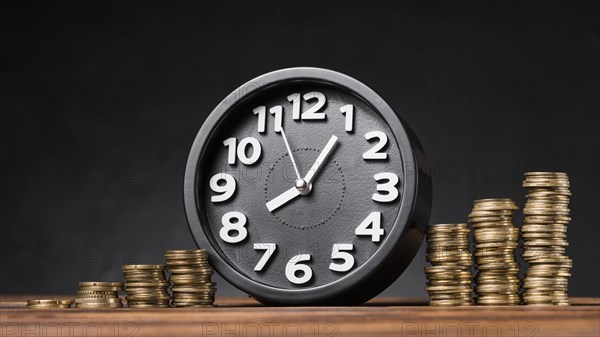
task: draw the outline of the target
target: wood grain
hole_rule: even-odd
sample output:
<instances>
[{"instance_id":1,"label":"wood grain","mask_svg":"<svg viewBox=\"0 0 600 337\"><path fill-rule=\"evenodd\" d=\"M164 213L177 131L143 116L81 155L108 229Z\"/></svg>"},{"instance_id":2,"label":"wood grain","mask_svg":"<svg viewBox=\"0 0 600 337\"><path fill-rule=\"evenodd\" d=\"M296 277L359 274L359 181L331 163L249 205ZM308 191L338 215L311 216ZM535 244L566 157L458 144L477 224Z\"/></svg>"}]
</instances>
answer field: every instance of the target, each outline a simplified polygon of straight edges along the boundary
<instances>
[{"instance_id":1,"label":"wood grain","mask_svg":"<svg viewBox=\"0 0 600 337\"><path fill-rule=\"evenodd\" d=\"M218 308L202 309L173 308L169 309L81 309L33 310L25 308L25 300L29 298L44 298L49 296L0 296L0 336L97 336L329 336L371 336L375 335L394 336L509 336L514 337L537 336L600 336L600 298L574 298L570 307L541 307L517 306L442 308L429 307L424 299L376 298L363 306L345 307L266 307L248 298L218 298Z\"/></svg>"}]
</instances>

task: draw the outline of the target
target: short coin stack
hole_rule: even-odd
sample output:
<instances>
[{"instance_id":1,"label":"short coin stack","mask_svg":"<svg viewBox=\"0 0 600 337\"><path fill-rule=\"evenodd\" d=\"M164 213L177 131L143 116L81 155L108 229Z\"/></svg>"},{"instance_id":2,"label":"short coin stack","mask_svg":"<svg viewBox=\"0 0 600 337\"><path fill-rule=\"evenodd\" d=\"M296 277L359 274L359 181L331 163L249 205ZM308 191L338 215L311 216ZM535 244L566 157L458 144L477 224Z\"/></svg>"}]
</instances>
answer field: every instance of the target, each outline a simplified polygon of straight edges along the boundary
<instances>
[{"instance_id":1,"label":"short coin stack","mask_svg":"<svg viewBox=\"0 0 600 337\"><path fill-rule=\"evenodd\" d=\"M528 190L526 204L523 211L525 218L521 229L523 240L523 258L530 265L523 283L524 292L523 296L525 304L532 305L569 305L567 289L572 261L565 254L565 250L568 243L566 239L567 224L570 220L569 200L571 195L569 179L566 173L556 172L527 172L523 184Z\"/></svg>"},{"instance_id":2,"label":"short coin stack","mask_svg":"<svg viewBox=\"0 0 600 337\"><path fill-rule=\"evenodd\" d=\"M428 282L426 289L429 294L431 306L465 306L472 305L472 256L469 250L469 242L468 235L470 230L466 224L437 224L429 226L427 233L427 259L432 265L425 268Z\"/></svg>"},{"instance_id":3,"label":"short coin stack","mask_svg":"<svg viewBox=\"0 0 600 337\"><path fill-rule=\"evenodd\" d=\"M120 308L123 306L118 293L123 290L123 282L79 282L79 290L75 302L76 308Z\"/></svg>"},{"instance_id":4,"label":"short coin stack","mask_svg":"<svg viewBox=\"0 0 600 337\"><path fill-rule=\"evenodd\" d=\"M168 292L169 283L166 279L165 274L165 265L123 265L122 268L125 280L125 285L128 307L133 308L161 308L170 307L170 296Z\"/></svg>"},{"instance_id":5,"label":"short coin stack","mask_svg":"<svg viewBox=\"0 0 600 337\"><path fill-rule=\"evenodd\" d=\"M170 250L165 252L165 255L172 285L173 299L172 305L176 307L213 307L216 288L216 283L211 281L213 272L212 268L208 262L208 256L206 250L201 249L199 250Z\"/></svg>"},{"instance_id":6,"label":"short coin stack","mask_svg":"<svg viewBox=\"0 0 600 337\"><path fill-rule=\"evenodd\" d=\"M70 308L73 303L73 299L42 299L38 300L27 300L27 308L32 309L51 309Z\"/></svg>"},{"instance_id":7,"label":"short coin stack","mask_svg":"<svg viewBox=\"0 0 600 337\"><path fill-rule=\"evenodd\" d=\"M469 220L474 230L474 252L478 272L475 287L478 305L513 305L520 304L519 289L519 280L518 273L520 269L515 259L515 250L518 246L519 232L513 223L513 214L518 208L513 200L499 198L501 199L485 199L475 200L473 209L469 216Z\"/></svg>"}]
</instances>

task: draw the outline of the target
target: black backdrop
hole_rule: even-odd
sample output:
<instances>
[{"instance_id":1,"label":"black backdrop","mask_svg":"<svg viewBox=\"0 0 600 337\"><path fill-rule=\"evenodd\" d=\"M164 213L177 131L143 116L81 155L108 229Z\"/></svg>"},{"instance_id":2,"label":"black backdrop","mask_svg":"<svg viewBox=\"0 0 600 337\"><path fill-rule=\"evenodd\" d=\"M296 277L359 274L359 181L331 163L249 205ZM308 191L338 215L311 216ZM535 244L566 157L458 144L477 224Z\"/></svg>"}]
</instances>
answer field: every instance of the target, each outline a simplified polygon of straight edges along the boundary
<instances>
[{"instance_id":1,"label":"black backdrop","mask_svg":"<svg viewBox=\"0 0 600 337\"><path fill-rule=\"evenodd\" d=\"M434 192L433 222L464 222L475 197L511 197L523 205L522 173L527 170L564 170L571 175L573 193L568 255L574 259L570 295L600 296L599 204L599 7L597 1L399 1L390 5L341 1L257 1L157 2L135 1L68 2L5 2L1 5L0 90L0 151L1 293L74 293L80 280L119 280L121 263L161 263L164 249L195 247L183 213L182 180L188 150L199 127L215 105L238 85L265 72L291 66L316 66L337 70L363 81L383 96L413 128L424 145L433 170ZM408 270L383 294L403 296L425 296L424 255L423 248ZM218 278L220 294L241 294Z\"/></svg>"}]
</instances>

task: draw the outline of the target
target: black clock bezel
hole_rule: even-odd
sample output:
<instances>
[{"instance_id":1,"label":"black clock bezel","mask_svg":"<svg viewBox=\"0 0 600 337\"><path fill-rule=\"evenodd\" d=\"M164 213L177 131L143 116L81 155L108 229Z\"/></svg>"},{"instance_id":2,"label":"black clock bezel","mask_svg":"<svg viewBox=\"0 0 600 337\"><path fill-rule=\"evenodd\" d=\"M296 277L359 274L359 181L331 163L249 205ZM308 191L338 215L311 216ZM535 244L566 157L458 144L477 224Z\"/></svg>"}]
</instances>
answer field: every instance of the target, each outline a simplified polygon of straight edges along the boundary
<instances>
[{"instance_id":1,"label":"black clock bezel","mask_svg":"<svg viewBox=\"0 0 600 337\"><path fill-rule=\"evenodd\" d=\"M184 198L185 210L190 230L198 246L207 249L211 264L218 273L235 286L263 302L278 305L295 305L360 304L380 293L398 278L415 256L422 242L424 229L429 219L431 204L431 182L426 160L419 142L412 132L388 104L376 93L366 85L346 75L328 69L305 67L278 70L262 75L247 82L227 96L212 112L203 124L196 137L190 151L186 167L184 182ZM251 279L241 273L222 258L213 246L205 232L210 226L201 224L207 221L203 193L197 193L207 180L202 174L201 159L205 156L207 148L222 122L242 103L254 97L267 88L291 81L306 81L334 86L357 97L372 107L385 121L391 130L400 150L404 167L403 172L402 199L398 215L385 240L370 258L350 274L325 285L303 289L285 289L268 286Z\"/></svg>"}]
</instances>

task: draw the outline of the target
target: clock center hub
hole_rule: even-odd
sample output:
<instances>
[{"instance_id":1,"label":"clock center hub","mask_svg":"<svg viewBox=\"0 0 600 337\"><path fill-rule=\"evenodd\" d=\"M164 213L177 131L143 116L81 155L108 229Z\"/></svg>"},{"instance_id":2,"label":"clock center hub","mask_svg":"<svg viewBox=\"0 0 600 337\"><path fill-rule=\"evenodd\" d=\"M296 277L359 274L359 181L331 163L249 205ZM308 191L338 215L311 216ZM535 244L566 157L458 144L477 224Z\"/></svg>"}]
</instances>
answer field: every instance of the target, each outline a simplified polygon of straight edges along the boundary
<instances>
[{"instance_id":1,"label":"clock center hub","mask_svg":"<svg viewBox=\"0 0 600 337\"><path fill-rule=\"evenodd\" d=\"M303 179L298 179L295 184L296 190L297 188L301 195L305 196L309 194L312 190L312 183L308 183Z\"/></svg>"}]
</instances>

